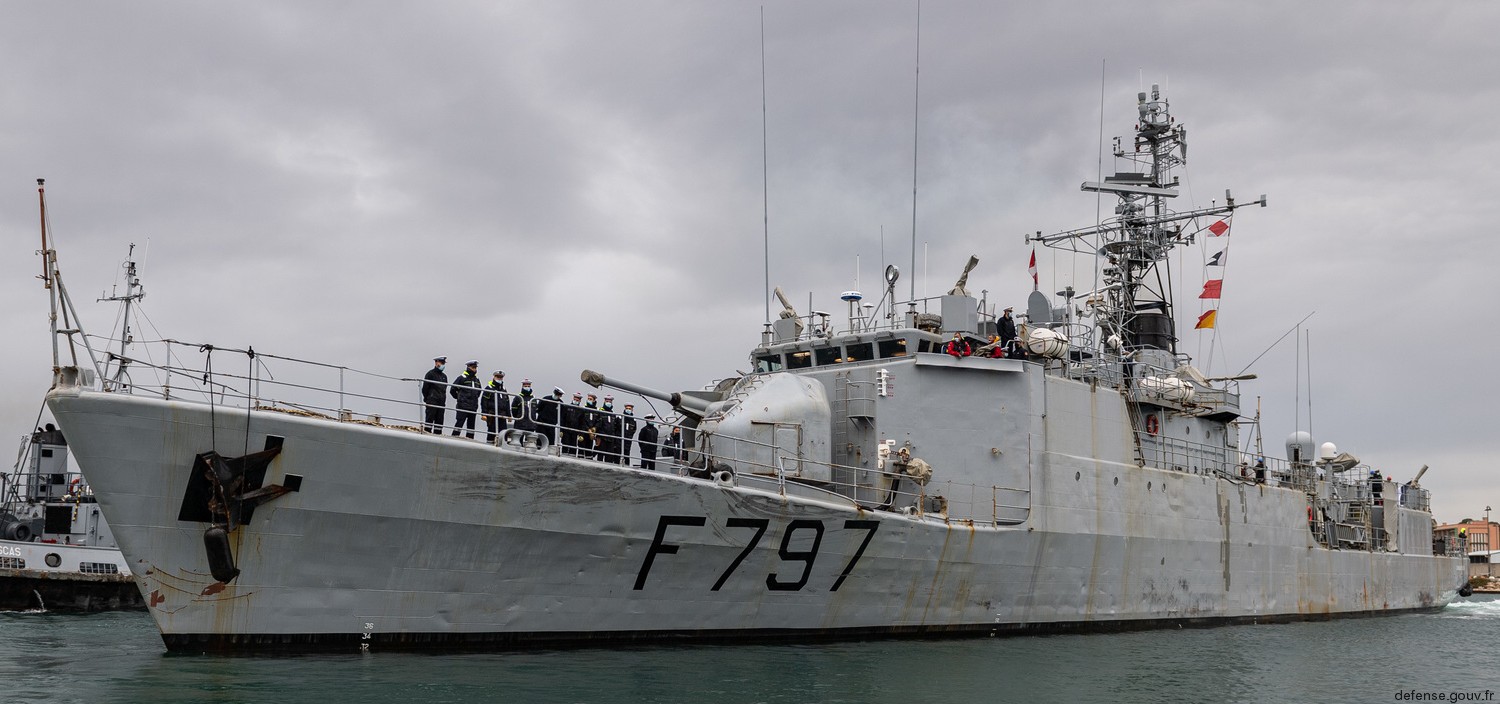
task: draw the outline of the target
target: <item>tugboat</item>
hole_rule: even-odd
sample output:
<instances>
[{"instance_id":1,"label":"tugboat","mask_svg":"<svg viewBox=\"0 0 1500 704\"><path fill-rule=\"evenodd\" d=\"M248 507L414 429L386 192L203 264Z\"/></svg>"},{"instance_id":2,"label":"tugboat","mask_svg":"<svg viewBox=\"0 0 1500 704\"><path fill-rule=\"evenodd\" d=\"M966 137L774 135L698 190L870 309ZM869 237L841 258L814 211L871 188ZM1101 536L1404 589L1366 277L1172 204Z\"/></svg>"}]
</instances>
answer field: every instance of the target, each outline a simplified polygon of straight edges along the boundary
<instances>
[{"instance_id":1,"label":"tugboat","mask_svg":"<svg viewBox=\"0 0 1500 704\"><path fill-rule=\"evenodd\" d=\"M34 610L72 612L132 609L145 610L145 604L89 485L79 473L68 471L67 444L62 432L49 424L33 432L23 444L14 472L0 475L0 611Z\"/></svg>"},{"instance_id":2,"label":"tugboat","mask_svg":"<svg viewBox=\"0 0 1500 704\"><path fill-rule=\"evenodd\" d=\"M585 370L583 382L663 401L679 415L661 431L663 458L646 468L619 461L620 424L608 409L514 398L514 423L491 441L425 430L412 379L385 393L346 390L344 364L306 364L245 349L195 343L180 349L156 386L121 384L83 365L58 363L47 401L116 526L167 648L174 651L464 649L553 644L840 639L1126 630L1394 614L1442 609L1466 582L1461 546L1434 545L1428 493L1415 481L1389 481L1301 432L1288 439L1285 458L1266 457L1241 445L1239 379L1207 378L1178 349L1170 287L1161 286L1173 250L1246 203L1174 212L1172 169L1185 160L1185 135L1156 89L1139 95L1133 152L1145 165L1083 188L1119 197L1116 216L1098 227L1032 238L1101 259L1102 289L1054 301L1035 293L1011 350L967 355L1012 325L964 287L970 268L946 296L900 299L892 266L878 305L851 290L847 326L787 307L749 354L754 370L693 391L659 391ZM338 376L319 386L300 376L260 373L270 362ZM61 291L43 220L43 268ZM54 329L76 351L77 329Z\"/></svg>"}]
</instances>

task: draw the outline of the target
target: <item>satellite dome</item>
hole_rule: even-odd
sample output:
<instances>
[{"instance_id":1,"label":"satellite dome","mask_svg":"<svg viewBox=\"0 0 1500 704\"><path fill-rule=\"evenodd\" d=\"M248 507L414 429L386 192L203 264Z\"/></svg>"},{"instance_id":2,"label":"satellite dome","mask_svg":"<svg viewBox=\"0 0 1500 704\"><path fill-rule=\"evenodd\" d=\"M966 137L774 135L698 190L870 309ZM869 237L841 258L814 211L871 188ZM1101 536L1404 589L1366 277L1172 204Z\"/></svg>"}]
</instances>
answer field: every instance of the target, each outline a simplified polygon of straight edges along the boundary
<instances>
[{"instance_id":1,"label":"satellite dome","mask_svg":"<svg viewBox=\"0 0 1500 704\"><path fill-rule=\"evenodd\" d=\"M1319 458L1326 460L1332 459L1338 456L1338 451L1336 445L1331 442L1325 442L1320 445L1319 450Z\"/></svg>"},{"instance_id":2,"label":"satellite dome","mask_svg":"<svg viewBox=\"0 0 1500 704\"><path fill-rule=\"evenodd\" d=\"M1311 434L1305 431L1295 431L1288 436L1285 443L1288 459L1293 462L1310 462L1314 457L1315 446Z\"/></svg>"}]
</instances>

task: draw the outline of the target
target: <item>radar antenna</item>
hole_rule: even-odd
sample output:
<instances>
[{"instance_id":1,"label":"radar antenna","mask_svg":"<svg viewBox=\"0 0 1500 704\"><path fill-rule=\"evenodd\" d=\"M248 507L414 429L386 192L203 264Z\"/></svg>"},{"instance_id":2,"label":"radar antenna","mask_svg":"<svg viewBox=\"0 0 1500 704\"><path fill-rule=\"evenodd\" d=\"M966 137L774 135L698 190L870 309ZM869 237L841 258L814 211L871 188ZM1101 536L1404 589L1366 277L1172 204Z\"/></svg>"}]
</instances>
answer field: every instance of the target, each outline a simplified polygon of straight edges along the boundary
<instances>
[{"instance_id":1,"label":"radar antenna","mask_svg":"<svg viewBox=\"0 0 1500 704\"><path fill-rule=\"evenodd\" d=\"M1131 349L1159 349L1172 356L1177 351L1168 255L1175 246L1192 243L1200 228L1192 226L1197 219L1228 214L1245 205L1267 205L1265 196L1251 203L1239 204L1227 190L1224 204L1178 212L1168 208L1168 200L1177 196L1180 179L1171 172L1186 163L1186 129L1171 116L1169 102L1162 98L1159 86L1153 83L1150 93L1138 93L1138 121L1132 147L1128 151L1117 136L1114 142L1114 157L1133 163L1136 170L1119 171L1100 182L1084 182L1081 190L1113 194L1119 198L1114 217L1094 226L1026 238L1054 248L1105 258L1102 289L1089 300L1099 327L1098 341L1117 336ZM1083 346L1096 346L1085 339Z\"/></svg>"}]
</instances>

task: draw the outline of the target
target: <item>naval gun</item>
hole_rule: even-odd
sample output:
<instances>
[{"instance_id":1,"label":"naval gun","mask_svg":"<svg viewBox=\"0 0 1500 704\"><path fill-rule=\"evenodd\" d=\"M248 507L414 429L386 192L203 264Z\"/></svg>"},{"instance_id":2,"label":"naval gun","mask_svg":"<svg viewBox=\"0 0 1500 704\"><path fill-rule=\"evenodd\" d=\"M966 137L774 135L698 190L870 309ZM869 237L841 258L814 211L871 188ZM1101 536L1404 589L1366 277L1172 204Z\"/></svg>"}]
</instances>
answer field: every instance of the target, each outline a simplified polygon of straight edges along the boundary
<instances>
[{"instance_id":1,"label":"naval gun","mask_svg":"<svg viewBox=\"0 0 1500 704\"><path fill-rule=\"evenodd\" d=\"M813 482L831 481L832 412L824 385L815 379L784 372L748 375L723 381L710 391L667 392L611 378L591 370L584 370L579 378L594 387L604 386L667 402L684 416L682 446L688 453L687 466L721 470L720 461L732 458L734 471L768 474L779 474Z\"/></svg>"},{"instance_id":2,"label":"naval gun","mask_svg":"<svg viewBox=\"0 0 1500 704\"><path fill-rule=\"evenodd\" d=\"M610 379L601 373L586 369L580 374L581 381L597 388L606 386L619 390L670 403L674 410L692 419L694 425L708 415L713 403L719 399L708 399L701 396L715 393L713 392L689 392L667 392L616 379Z\"/></svg>"},{"instance_id":3,"label":"naval gun","mask_svg":"<svg viewBox=\"0 0 1500 704\"><path fill-rule=\"evenodd\" d=\"M688 454L683 460L690 465L702 458L697 450L697 429L706 416L710 414L715 404L723 396L715 392L668 392L629 382L610 378L599 372L586 369L580 373L580 380L596 388L608 387L669 403L675 411L683 415L681 449Z\"/></svg>"}]
</instances>

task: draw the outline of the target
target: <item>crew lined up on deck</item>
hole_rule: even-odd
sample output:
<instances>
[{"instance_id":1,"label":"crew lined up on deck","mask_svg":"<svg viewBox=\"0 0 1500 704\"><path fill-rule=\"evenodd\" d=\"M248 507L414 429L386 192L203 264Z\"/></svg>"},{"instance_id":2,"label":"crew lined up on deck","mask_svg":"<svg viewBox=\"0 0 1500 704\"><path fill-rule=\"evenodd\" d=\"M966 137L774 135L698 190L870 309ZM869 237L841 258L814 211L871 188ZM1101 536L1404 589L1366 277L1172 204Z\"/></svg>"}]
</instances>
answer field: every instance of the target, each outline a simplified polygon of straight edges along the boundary
<instances>
[{"instance_id":1,"label":"crew lined up on deck","mask_svg":"<svg viewBox=\"0 0 1500 704\"><path fill-rule=\"evenodd\" d=\"M425 408L423 430L435 434L443 433L447 396L454 398L456 415L451 436L476 437L475 415L484 420L487 444L496 444L503 431L514 429L537 433L547 438L549 445L558 444L565 455L630 465L633 444L639 448L640 468L654 469L658 455L671 459L683 459L680 431L674 425L666 441L661 441L655 415L646 415L643 423L634 418L634 404L626 403L620 413L614 412L614 396L604 395L602 408L596 394L575 392L569 405L564 400L564 389L555 386L547 397L534 398L531 380L524 379L519 394L510 394L505 387L505 372L495 369L488 384L483 386L478 376L479 360L467 360L464 371L451 384L445 371L446 356L437 356L421 384L421 397Z\"/></svg>"}]
</instances>

